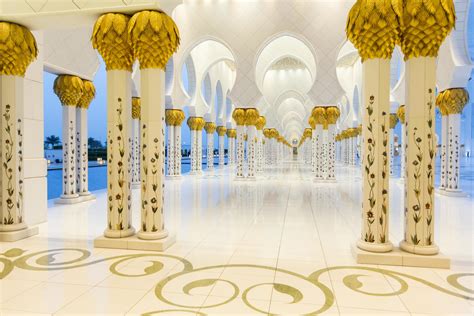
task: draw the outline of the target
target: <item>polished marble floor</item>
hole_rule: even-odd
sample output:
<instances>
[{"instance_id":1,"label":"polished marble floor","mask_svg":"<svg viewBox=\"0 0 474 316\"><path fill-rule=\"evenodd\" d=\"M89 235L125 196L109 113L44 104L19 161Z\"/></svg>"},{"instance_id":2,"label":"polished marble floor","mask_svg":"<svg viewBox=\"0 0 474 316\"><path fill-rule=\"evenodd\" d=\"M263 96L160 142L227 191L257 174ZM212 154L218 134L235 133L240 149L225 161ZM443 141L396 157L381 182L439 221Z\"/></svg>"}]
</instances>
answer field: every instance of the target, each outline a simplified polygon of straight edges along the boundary
<instances>
[{"instance_id":1,"label":"polished marble floor","mask_svg":"<svg viewBox=\"0 0 474 316\"><path fill-rule=\"evenodd\" d=\"M337 166L337 183L325 184L313 183L308 168L297 162L288 162L270 170L256 181L234 181L228 167L200 177L187 176L166 182L166 221L169 231L176 235L177 242L163 253L92 248L93 239L102 234L106 222L105 191L95 191L98 200L75 206L50 205L48 223L40 225L40 235L22 241L0 244L0 315L84 315L88 314L115 315L161 314L166 315L241 315L264 314L297 315L309 314L350 315L474 315L474 199L437 196L436 239L443 253L452 258L451 270L368 265L357 265L351 254L351 246L358 237L360 229L360 176L357 168ZM402 237L402 184L394 177L391 181L391 241L396 245ZM134 192L134 224L139 223L138 192Z\"/></svg>"}]
</instances>

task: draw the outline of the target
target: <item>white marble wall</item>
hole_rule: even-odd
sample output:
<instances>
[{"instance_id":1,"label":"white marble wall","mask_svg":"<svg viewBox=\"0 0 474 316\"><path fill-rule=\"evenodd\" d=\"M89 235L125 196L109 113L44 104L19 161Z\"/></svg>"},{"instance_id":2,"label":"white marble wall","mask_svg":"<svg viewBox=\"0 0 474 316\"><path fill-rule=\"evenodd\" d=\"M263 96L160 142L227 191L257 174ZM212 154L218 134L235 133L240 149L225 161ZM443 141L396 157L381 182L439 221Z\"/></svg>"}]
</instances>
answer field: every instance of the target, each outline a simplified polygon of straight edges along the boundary
<instances>
[{"instance_id":1,"label":"white marble wall","mask_svg":"<svg viewBox=\"0 0 474 316\"><path fill-rule=\"evenodd\" d=\"M23 121L24 127L23 136L24 160L23 164L24 186L24 211L28 225L33 225L47 221L47 164L44 155L44 150L43 146L44 138L44 123L43 70L43 33L35 30L33 33L36 39L38 48L38 58L29 66L24 79L24 98Z\"/></svg>"}]
</instances>

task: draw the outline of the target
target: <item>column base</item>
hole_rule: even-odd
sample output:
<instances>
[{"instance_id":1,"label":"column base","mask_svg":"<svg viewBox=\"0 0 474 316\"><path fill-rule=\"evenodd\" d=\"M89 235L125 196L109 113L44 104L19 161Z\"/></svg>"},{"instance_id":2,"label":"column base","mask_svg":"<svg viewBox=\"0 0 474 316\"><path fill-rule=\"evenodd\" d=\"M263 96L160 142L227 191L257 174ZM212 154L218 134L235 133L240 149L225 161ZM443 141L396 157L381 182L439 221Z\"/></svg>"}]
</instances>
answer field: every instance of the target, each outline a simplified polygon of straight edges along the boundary
<instances>
[{"instance_id":1,"label":"column base","mask_svg":"<svg viewBox=\"0 0 474 316\"><path fill-rule=\"evenodd\" d=\"M234 181L246 181L246 177L244 176L235 176L234 179Z\"/></svg>"},{"instance_id":2,"label":"column base","mask_svg":"<svg viewBox=\"0 0 474 316\"><path fill-rule=\"evenodd\" d=\"M399 245L401 250L405 251L409 253L420 255L430 255L428 256L437 255L439 252L439 248L437 245L425 246L417 246L412 244L405 241L401 241Z\"/></svg>"},{"instance_id":3,"label":"column base","mask_svg":"<svg viewBox=\"0 0 474 316\"><path fill-rule=\"evenodd\" d=\"M68 205L80 203L88 201L94 200L97 198L89 192L87 192L72 198L68 197L64 197L62 196L59 198L54 200L55 205L56 204L63 205Z\"/></svg>"},{"instance_id":4,"label":"column base","mask_svg":"<svg viewBox=\"0 0 474 316\"><path fill-rule=\"evenodd\" d=\"M440 189L439 189L437 189L434 191L438 194L451 197L466 197L470 195L465 192L464 192L461 190Z\"/></svg>"},{"instance_id":5,"label":"column base","mask_svg":"<svg viewBox=\"0 0 474 316\"><path fill-rule=\"evenodd\" d=\"M119 239L127 237L134 235L135 231L136 230L132 227L126 230L117 230L105 229L103 238L104 237L108 239Z\"/></svg>"},{"instance_id":6,"label":"column base","mask_svg":"<svg viewBox=\"0 0 474 316\"><path fill-rule=\"evenodd\" d=\"M156 240L146 240L140 239L136 236L132 236L124 238L109 238L102 236L94 239L94 247L97 248L127 249L132 250L159 251L164 251L176 242L175 236L168 236L162 239Z\"/></svg>"},{"instance_id":7,"label":"column base","mask_svg":"<svg viewBox=\"0 0 474 316\"><path fill-rule=\"evenodd\" d=\"M0 231L0 242L12 242L24 239L38 234L40 232L39 231L38 227L26 227L24 228L19 230L5 231ZM8 225L1 225L2 229Z\"/></svg>"},{"instance_id":8,"label":"column base","mask_svg":"<svg viewBox=\"0 0 474 316\"><path fill-rule=\"evenodd\" d=\"M427 256L408 253L401 250L400 248L394 247L392 251L384 253L375 253L362 250L355 245L354 244L351 248L353 256L358 264L372 264L383 265L402 266L449 269L450 267L450 259L442 254L431 256Z\"/></svg>"},{"instance_id":9,"label":"column base","mask_svg":"<svg viewBox=\"0 0 474 316\"><path fill-rule=\"evenodd\" d=\"M376 253L383 253L390 252L393 248L393 246L391 242L387 242L382 244L378 243L372 243L366 242L360 239L359 239L356 244L358 248L367 252Z\"/></svg>"},{"instance_id":10,"label":"column base","mask_svg":"<svg viewBox=\"0 0 474 316\"><path fill-rule=\"evenodd\" d=\"M166 238L169 235L167 230L165 228L164 230L156 232L145 232L142 230L141 230L137 233L137 237L140 239L145 240L157 240Z\"/></svg>"},{"instance_id":11,"label":"column base","mask_svg":"<svg viewBox=\"0 0 474 316\"><path fill-rule=\"evenodd\" d=\"M337 183L336 179L313 179L313 182L318 183Z\"/></svg>"}]
</instances>

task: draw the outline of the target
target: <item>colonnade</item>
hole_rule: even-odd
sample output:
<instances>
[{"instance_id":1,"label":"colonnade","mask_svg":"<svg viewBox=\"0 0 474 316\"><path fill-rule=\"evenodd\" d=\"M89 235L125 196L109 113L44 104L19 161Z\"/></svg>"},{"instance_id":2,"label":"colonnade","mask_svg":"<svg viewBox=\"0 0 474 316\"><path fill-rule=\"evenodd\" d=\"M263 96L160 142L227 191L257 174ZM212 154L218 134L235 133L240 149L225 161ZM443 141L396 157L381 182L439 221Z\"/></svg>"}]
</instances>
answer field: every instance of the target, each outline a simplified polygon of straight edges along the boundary
<instances>
[{"instance_id":1,"label":"colonnade","mask_svg":"<svg viewBox=\"0 0 474 316\"><path fill-rule=\"evenodd\" d=\"M311 145L307 144L307 148L311 148L311 157L306 160L311 164L315 182L316 181L335 181L336 143L336 123L340 115L340 111L338 107L334 106L315 106L312 111L308 122L312 128L304 131L307 138L311 138Z\"/></svg>"},{"instance_id":2,"label":"colonnade","mask_svg":"<svg viewBox=\"0 0 474 316\"><path fill-rule=\"evenodd\" d=\"M439 251L434 242L434 163L436 148L434 125L435 111L436 57L441 44L454 25L454 5L443 6L439 3L432 2L420 4L417 10L409 10L409 4L387 4L383 2L376 2L370 5L363 1L357 1L349 13L346 31L349 40L353 43L362 59L363 76L362 162L364 166L362 184L363 191L361 236L356 245L361 249L370 252L390 252L393 247L389 237L390 206L389 201L389 181L390 157L389 153L390 121L390 61L395 46L398 42L405 57L406 102L405 111L406 156L405 207L405 233L400 245L401 250L414 254L433 255ZM368 20L367 15L377 18Z\"/></svg>"}]
</instances>

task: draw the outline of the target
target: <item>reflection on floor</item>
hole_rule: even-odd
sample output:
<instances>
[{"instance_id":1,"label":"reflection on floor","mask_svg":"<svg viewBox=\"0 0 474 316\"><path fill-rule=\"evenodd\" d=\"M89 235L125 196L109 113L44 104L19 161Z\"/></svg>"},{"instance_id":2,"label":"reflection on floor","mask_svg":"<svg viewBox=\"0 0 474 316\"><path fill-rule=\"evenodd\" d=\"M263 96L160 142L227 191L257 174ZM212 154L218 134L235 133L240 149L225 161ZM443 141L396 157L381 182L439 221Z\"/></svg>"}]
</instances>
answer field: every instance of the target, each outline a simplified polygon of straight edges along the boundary
<instances>
[{"instance_id":1,"label":"reflection on floor","mask_svg":"<svg viewBox=\"0 0 474 316\"><path fill-rule=\"evenodd\" d=\"M106 222L105 192L97 193L97 201L75 206L50 206L48 223L40 226L40 235L23 241L0 244L0 314L57 314L61 315L96 314L232 315L273 314L296 315L321 313L330 315L373 314L378 315L455 314L472 315L474 311L473 215L474 199L437 197L436 240L443 252L452 258L452 269L445 270L355 264L349 248L358 237L360 229L360 178L356 168L339 167L337 184L313 184L308 170L298 163L287 163L268 172L257 181L234 181L227 168L198 178L190 176L166 182L166 221L169 230L176 233L177 243L164 253L103 249L94 249L91 241L102 233ZM402 186L397 179L391 179L391 241L396 244L401 240L403 219L402 210L403 201ZM134 224L139 220L138 192L134 192Z\"/></svg>"}]
</instances>

